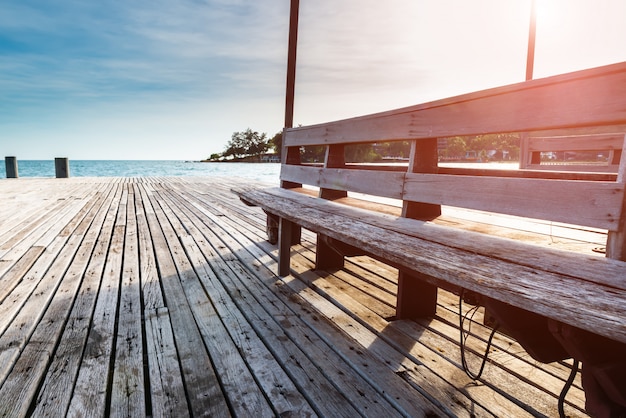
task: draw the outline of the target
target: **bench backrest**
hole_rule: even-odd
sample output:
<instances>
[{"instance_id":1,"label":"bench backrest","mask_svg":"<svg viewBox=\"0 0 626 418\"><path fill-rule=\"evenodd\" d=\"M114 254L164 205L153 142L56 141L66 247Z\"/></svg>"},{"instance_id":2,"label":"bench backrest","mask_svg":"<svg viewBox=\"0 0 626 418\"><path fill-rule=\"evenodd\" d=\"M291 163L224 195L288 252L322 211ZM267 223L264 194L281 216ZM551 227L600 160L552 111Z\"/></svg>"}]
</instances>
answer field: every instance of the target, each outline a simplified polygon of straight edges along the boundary
<instances>
[{"instance_id":1,"label":"bench backrest","mask_svg":"<svg viewBox=\"0 0 626 418\"><path fill-rule=\"evenodd\" d=\"M403 200L403 216L421 219L433 218L440 214L440 206L445 205L581 225L608 230L607 256L626 261L625 206L626 151L622 153L616 174L544 175L540 176L520 170L512 172L445 169L438 167L437 138L505 133L516 133L546 137L552 132L560 136L566 133L622 132L626 123L626 62L502 87L392 111L310 126L284 130L281 175L283 187L295 187L303 183L320 187L320 197L329 198L344 196L347 191ZM411 155L406 168L349 165L344 162L345 145L391 141L411 141ZM307 146L326 146L326 158L323 166L302 165L300 161L300 149ZM613 147L619 142L616 135L610 141ZM620 152L624 149L625 137L621 136Z\"/></svg>"},{"instance_id":2,"label":"bench backrest","mask_svg":"<svg viewBox=\"0 0 626 418\"><path fill-rule=\"evenodd\" d=\"M624 139L624 129L623 132L580 135L540 136L522 135L520 158L520 169L548 170L594 171L603 172L617 172L619 167ZM580 153L584 153L581 159L577 157ZM579 161L569 162L570 159Z\"/></svg>"}]
</instances>

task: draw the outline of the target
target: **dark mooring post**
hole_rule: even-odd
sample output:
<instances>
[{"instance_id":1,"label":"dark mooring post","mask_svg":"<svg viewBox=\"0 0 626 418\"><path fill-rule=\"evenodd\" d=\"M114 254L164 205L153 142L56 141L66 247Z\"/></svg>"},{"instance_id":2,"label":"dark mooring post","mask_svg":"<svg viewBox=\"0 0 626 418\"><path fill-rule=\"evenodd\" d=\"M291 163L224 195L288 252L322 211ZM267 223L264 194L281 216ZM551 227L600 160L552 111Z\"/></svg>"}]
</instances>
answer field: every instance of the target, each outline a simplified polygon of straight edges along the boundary
<instances>
[{"instance_id":1,"label":"dark mooring post","mask_svg":"<svg viewBox=\"0 0 626 418\"><path fill-rule=\"evenodd\" d=\"M69 159L67 158L55 158L55 166L56 178L69 178L70 173L69 168Z\"/></svg>"},{"instance_id":2,"label":"dark mooring post","mask_svg":"<svg viewBox=\"0 0 626 418\"><path fill-rule=\"evenodd\" d=\"M6 174L6 178L18 178L18 169L17 158L14 156L7 156L5 158Z\"/></svg>"}]
</instances>

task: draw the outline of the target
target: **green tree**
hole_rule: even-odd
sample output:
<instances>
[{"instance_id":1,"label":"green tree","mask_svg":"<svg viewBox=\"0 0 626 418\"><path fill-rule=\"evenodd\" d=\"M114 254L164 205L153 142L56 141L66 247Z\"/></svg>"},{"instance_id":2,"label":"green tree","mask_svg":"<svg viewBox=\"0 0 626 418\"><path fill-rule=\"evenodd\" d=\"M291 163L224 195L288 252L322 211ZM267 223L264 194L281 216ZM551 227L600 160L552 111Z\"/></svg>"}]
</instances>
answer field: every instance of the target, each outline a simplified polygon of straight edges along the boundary
<instances>
[{"instance_id":1,"label":"green tree","mask_svg":"<svg viewBox=\"0 0 626 418\"><path fill-rule=\"evenodd\" d=\"M467 149L466 141L461 137L453 137L451 138L447 138L446 152L446 156L456 158L464 157Z\"/></svg>"},{"instance_id":2,"label":"green tree","mask_svg":"<svg viewBox=\"0 0 626 418\"><path fill-rule=\"evenodd\" d=\"M388 143L387 154L386 156L391 157L397 157L408 158L410 155L411 144L407 141L396 141Z\"/></svg>"},{"instance_id":3,"label":"green tree","mask_svg":"<svg viewBox=\"0 0 626 418\"><path fill-rule=\"evenodd\" d=\"M254 156L259 155L267 151L268 147L268 144L265 133L260 134L256 131L252 131L249 127L245 132L235 132L233 133L230 141L228 142L227 147L223 154L224 157L232 156L235 158L239 158L247 156Z\"/></svg>"},{"instance_id":4,"label":"green tree","mask_svg":"<svg viewBox=\"0 0 626 418\"><path fill-rule=\"evenodd\" d=\"M302 162L311 162L309 163L318 162L324 162L326 147L324 146L305 146L300 148L300 153Z\"/></svg>"},{"instance_id":5,"label":"green tree","mask_svg":"<svg viewBox=\"0 0 626 418\"><path fill-rule=\"evenodd\" d=\"M345 158L346 162L372 162L380 160L381 156L374 150L372 144L357 144L353 145L345 146Z\"/></svg>"},{"instance_id":6,"label":"green tree","mask_svg":"<svg viewBox=\"0 0 626 418\"><path fill-rule=\"evenodd\" d=\"M268 144L274 151L278 156L281 156L282 152L282 131L281 131L277 133L268 141Z\"/></svg>"}]
</instances>

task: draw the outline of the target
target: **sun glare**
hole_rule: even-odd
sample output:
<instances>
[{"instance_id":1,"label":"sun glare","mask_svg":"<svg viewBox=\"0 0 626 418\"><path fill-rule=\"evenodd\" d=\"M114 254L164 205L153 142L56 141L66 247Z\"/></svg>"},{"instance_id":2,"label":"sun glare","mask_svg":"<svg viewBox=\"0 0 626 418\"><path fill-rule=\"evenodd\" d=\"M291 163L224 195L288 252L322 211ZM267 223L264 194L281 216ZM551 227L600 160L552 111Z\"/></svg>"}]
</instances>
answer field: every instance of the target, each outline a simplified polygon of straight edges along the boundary
<instances>
[{"instance_id":1,"label":"sun glare","mask_svg":"<svg viewBox=\"0 0 626 418\"><path fill-rule=\"evenodd\" d=\"M537 23L539 25L545 25L550 26L554 24L558 21L559 11L558 2L554 0L535 0L535 11Z\"/></svg>"}]
</instances>

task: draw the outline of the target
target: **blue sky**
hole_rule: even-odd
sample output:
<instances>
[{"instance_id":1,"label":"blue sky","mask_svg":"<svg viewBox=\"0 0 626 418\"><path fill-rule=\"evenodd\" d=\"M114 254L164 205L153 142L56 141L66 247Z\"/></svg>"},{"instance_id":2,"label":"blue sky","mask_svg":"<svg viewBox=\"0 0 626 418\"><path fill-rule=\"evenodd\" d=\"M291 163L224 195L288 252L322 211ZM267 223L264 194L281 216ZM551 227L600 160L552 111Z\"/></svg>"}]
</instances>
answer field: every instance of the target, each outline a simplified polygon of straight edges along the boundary
<instances>
[{"instance_id":1,"label":"blue sky","mask_svg":"<svg viewBox=\"0 0 626 418\"><path fill-rule=\"evenodd\" d=\"M75 159L200 159L223 150L232 133L249 128L272 135L282 129L289 0L104 0L96 2L73 0L2 0L0 19L0 154L15 155L20 159L51 159L60 155ZM295 119L298 124L310 124L395 108L524 80L530 0L301 0L300 34ZM626 60L626 2L619 0L539 0L535 77L539 77Z\"/></svg>"}]
</instances>

